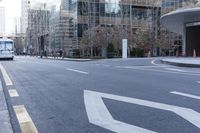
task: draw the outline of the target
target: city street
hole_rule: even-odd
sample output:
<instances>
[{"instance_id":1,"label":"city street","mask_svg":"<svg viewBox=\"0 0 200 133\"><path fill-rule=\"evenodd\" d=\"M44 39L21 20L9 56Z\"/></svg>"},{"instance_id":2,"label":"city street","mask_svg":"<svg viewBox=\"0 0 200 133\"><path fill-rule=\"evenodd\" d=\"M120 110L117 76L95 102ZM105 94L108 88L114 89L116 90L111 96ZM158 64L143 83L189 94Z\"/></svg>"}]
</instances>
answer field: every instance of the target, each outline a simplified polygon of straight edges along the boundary
<instances>
[{"instance_id":1,"label":"city street","mask_svg":"<svg viewBox=\"0 0 200 133\"><path fill-rule=\"evenodd\" d=\"M39 132L40 133L110 133L114 132L121 133L153 133L157 132L162 133L200 133L200 68L189 68L179 67L162 64L158 61L162 58L139 58L123 60L124 59L111 59L87 61L67 61L48 59L42 59L34 57L24 57L20 56L11 61L1 61L2 67L6 72L2 71L7 88L10 95L11 103L14 109L22 130L27 132L31 129L33 133ZM19 113L23 110L25 113Z\"/></svg>"}]
</instances>

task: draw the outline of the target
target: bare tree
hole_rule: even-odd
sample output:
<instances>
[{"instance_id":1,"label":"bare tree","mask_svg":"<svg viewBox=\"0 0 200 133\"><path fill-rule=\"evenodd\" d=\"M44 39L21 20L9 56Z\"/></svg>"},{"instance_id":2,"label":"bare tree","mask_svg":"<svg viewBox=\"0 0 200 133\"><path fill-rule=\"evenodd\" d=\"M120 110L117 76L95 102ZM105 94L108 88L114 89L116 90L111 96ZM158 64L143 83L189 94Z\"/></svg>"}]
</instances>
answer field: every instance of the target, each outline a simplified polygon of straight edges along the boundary
<instances>
[{"instance_id":1,"label":"bare tree","mask_svg":"<svg viewBox=\"0 0 200 133\"><path fill-rule=\"evenodd\" d=\"M96 56L100 56L102 53L102 49L104 45L105 41L104 41L105 39L104 38L105 28L99 27L93 27L89 29L84 32L82 37L81 40L81 47L83 56L84 56L86 52L87 56L91 55L91 48L92 50L92 55ZM90 43L92 42L92 49Z\"/></svg>"}]
</instances>

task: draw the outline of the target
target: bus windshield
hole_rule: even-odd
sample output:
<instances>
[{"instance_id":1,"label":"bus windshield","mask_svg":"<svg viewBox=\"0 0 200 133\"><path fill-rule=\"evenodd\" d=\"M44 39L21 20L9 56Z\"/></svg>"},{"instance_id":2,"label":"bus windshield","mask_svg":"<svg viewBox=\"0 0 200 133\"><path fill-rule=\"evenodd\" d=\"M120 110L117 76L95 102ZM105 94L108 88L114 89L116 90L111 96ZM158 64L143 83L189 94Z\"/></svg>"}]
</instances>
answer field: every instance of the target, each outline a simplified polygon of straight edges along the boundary
<instances>
[{"instance_id":1,"label":"bus windshield","mask_svg":"<svg viewBox=\"0 0 200 133\"><path fill-rule=\"evenodd\" d=\"M13 42L6 42L5 45L5 50L12 51L13 49Z\"/></svg>"},{"instance_id":2,"label":"bus windshield","mask_svg":"<svg viewBox=\"0 0 200 133\"><path fill-rule=\"evenodd\" d=\"M0 41L0 50L3 51L13 51L13 42L11 41Z\"/></svg>"}]
</instances>

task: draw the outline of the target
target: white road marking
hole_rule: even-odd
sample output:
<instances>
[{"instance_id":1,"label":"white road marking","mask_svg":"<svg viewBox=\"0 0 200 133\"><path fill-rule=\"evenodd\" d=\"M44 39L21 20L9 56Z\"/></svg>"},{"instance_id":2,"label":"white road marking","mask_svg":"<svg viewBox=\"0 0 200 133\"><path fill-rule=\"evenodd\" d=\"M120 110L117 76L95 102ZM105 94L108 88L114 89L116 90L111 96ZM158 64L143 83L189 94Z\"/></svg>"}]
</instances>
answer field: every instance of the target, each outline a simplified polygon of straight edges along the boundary
<instances>
[{"instance_id":1,"label":"white road marking","mask_svg":"<svg viewBox=\"0 0 200 133\"><path fill-rule=\"evenodd\" d=\"M196 82L200 84L200 81L198 81Z\"/></svg>"},{"instance_id":2,"label":"white road marking","mask_svg":"<svg viewBox=\"0 0 200 133\"><path fill-rule=\"evenodd\" d=\"M142 128L132 125L115 120L113 118L109 111L107 109L102 99L101 95L99 95L99 93L88 91L84 91L84 100L87 113L89 120L89 122L107 129L113 131L113 132L122 133L133 133L133 131L136 133L157 133L143 128Z\"/></svg>"},{"instance_id":3,"label":"white road marking","mask_svg":"<svg viewBox=\"0 0 200 133\"><path fill-rule=\"evenodd\" d=\"M164 69L173 71L182 72L188 72L180 69L170 68L166 68Z\"/></svg>"},{"instance_id":4,"label":"white road marking","mask_svg":"<svg viewBox=\"0 0 200 133\"><path fill-rule=\"evenodd\" d=\"M22 133L38 133L38 131L33 122L26 109L24 106L25 105L17 105L19 106L14 106L14 110L16 114L17 118L19 122Z\"/></svg>"},{"instance_id":5,"label":"white road marking","mask_svg":"<svg viewBox=\"0 0 200 133\"><path fill-rule=\"evenodd\" d=\"M8 90L10 97L19 97L19 96L18 92L14 89L10 89Z\"/></svg>"},{"instance_id":6,"label":"white road marking","mask_svg":"<svg viewBox=\"0 0 200 133\"><path fill-rule=\"evenodd\" d=\"M190 94L180 92L172 91L174 92L170 92L170 93L182 96L191 98L200 100L200 96L198 96Z\"/></svg>"},{"instance_id":7,"label":"white road marking","mask_svg":"<svg viewBox=\"0 0 200 133\"><path fill-rule=\"evenodd\" d=\"M113 100L135 104L152 108L160 109L162 110L174 112L176 114L180 116L194 125L199 128L200 128L200 113L188 108L179 107L177 106L160 103L144 100L133 98L126 97L109 94L85 90L84 93L84 101L86 109L86 110L89 120L90 123L94 124L112 131L114 132L121 133L154 133L156 132L152 131L139 127L125 123L120 121L114 120L112 116L106 107L102 99L103 98L105 98Z\"/></svg>"},{"instance_id":8,"label":"white road marking","mask_svg":"<svg viewBox=\"0 0 200 133\"><path fill-rule=\"evenodd\" d=\"M144 68L138 67L139 68L133 67L129 67L129 69L141 70L144 71L142 70L148 71L152 71L165 73L178 74L185 75L196 76L200 76L200 74L196 73L188 73L184 72L172 71L167 70L169 71L165 70L161 70L157 69L146 68L148 67ZM121 67L117 66L119 67L117 68L123 68ZM162 66L165 67L167 66Z\"/></svg>"},{"instance_id":9,"label":"white road marking","mask_svg":"<svg viewBox=\"0 0 200 133\"><path fill-rule=\"evenodd\" d=\"M90 73L86 72L74 69L67 68L68 71L71 71L83 74L88 74Z\"/></svg>"},{"instance_id":10,"label":"white road marking","mask_svg":"<svg viewBox=\"0 0 200 133\"><path fill-rule=\"evenodd\" d=\"M116 68L120 68L131 69L136 69L149 68L157 68L162 67L160 68L166 67L168 66L116 66Z\"/></svg>"},{"instance_id":11,"label":"white road marking","mask_svg":"<svg viewBox=\"0 0 200 133\"><path fill-rule=\"evenodd\" d=\"M0 68L2 72L6 85L9 86L13 85L13 84L5 69L2 64L0 64Z\"/></svg>"},{"instance_id":12,"label":"white road marking","mask_svg":"<svg viewBox=\"0 0 200 133\"><path fill-rule=\"evenodd\" d=\"M160 66L160 64L156 64L155 62L157 59L154 60L153 61L152 59L151 64L158 66Z\"/></svg>"}]
</instances>

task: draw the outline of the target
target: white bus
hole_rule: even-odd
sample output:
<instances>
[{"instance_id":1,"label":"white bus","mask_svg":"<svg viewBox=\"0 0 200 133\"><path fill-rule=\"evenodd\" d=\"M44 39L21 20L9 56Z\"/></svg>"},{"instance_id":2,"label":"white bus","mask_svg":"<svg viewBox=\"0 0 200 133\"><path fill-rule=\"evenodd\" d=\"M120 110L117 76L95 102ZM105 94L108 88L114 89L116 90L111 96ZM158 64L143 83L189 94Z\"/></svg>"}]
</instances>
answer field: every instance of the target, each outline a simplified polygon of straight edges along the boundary
<instances>
[{"instance_id":1,"label":"white bus","mask_svg":"<svg viewBox=\"0 0 200 133\"><path fill-rule=\"evenodd\" d=\"M13 60L14 56L14 44L13 40L5 38L0 38L0 59L9 59Z\"/></svg>"}]
</instances>

